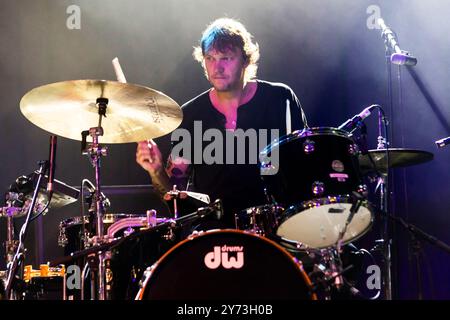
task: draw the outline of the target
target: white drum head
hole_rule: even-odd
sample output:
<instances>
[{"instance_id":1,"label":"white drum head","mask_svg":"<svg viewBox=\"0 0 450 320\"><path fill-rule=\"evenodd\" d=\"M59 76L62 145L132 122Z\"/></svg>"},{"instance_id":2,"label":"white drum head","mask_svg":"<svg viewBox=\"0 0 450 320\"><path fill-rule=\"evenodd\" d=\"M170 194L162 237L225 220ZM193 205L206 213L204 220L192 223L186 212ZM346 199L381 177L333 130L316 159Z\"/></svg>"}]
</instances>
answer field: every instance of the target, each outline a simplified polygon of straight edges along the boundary
<instances>
[{"instance_id":1,"label":"white drum head","mask_svg":"<svg viewBox=\"0 0 450 320\"><path fill-rule=\"evenodd\" d=\"M328 203L329 199L325 200L308 201L298 206L293 206L286 210L277 231L277 235L286 239L299 242L311 248L325 248L335 245L338 240L339 235L343 229L349 216L352 204L346 201L342 202ZM344 235L343 240L344 244L354 240L362 235L369 230L373 220L372 212L366 202L358 210L353 217Z\"/></svg>"}]
</instances>

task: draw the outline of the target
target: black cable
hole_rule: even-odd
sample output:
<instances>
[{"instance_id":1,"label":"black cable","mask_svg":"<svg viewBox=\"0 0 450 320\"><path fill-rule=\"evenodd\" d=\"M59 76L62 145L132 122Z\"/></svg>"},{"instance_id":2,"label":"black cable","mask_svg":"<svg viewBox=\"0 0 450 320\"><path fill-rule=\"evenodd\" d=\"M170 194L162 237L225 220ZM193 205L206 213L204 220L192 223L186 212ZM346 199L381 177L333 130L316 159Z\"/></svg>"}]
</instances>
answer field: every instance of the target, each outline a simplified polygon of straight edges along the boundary
<instances>
[{"instance_id":1,"label":"black cable","mask_svg":"<svg viewBox=\"0 0 450 320\"><path fill-rule=\"evenodd\" d=\"M90 188L91 196L91 202L93 199L93 195L95 191L95 187L93 183L89 180L87 179L83 179L81 185L81 215L82 213L81 222L82 223L81 230L81 236L80 241L85 241L84 237L86 236L86 227L85 218L86 214L85 205L86 205L85 200L86 202L84 191L84 186L89 184L88 188ZM89 222L89 216L87 216L88 220Z\"/></svg>"}]
</instances>

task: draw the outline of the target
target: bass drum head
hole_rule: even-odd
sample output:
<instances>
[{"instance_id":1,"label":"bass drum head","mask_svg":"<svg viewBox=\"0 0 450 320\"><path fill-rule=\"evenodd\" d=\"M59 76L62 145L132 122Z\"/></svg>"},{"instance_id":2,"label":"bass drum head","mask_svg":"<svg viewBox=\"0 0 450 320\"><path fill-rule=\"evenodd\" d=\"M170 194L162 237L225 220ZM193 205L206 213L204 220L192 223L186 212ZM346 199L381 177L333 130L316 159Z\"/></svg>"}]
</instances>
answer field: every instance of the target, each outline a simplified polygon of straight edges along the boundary
<instances>
[{"instance_id":1,"label":"bass drum head","mask_svg":"<svg viewBox=\"0 0 450 320\"><path fill-rule=\"evenodd\" d=\"M284 212L277 230L276 234L281 237L289 240L298 242L306 247L313 248L325 248L335 245L348 219L352 205L351 201L349 197L329 197L304 202L299 205L291 206ZM369 204L366 200L359 208L348 225L342 241L345 244L355 240L365 234L370 228L373 222L373 215Z\"/></svg>"},{"instance_id":2,"label":"bass drum head","mask_svg":"<svg viewBox=\"0 0 450 320\"><path fill-rule=\"evenodd\" d=\"M312 292L310 280L304 271L301 264L279 245L272 241L263 237L237 230L214 230L194 235L176 245L163 256L156 264L149 268L144 276L143 285L136 298L143 300L207 300L254 299L258 300L297 299L305 300L316 298Z\"/></svg>"}]
</instances>

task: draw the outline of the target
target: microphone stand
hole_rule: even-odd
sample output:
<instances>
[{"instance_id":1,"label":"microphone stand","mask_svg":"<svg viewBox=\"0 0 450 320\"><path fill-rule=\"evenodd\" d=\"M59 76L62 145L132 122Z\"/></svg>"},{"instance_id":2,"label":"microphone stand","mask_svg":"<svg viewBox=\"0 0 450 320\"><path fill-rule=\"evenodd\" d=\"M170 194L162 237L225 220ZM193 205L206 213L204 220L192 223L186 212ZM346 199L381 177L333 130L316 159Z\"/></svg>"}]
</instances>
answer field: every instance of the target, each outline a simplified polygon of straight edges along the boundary
<instances>
[{"instance_id":1,"label":"microphone stand","mask_svg":"<svg viewBox=\"0 0 450 320\"><path fill-rule=\"evenodd\" d=\"M12 261L8 266L8 274L6 286L5 291L5 295L6 299L13 300L14 296L12 293L12 288L16 275L18 271L19 265L24 259L24 241L27 233L30 220L32 214L37 200L37 196L39 192L41 181L45 172L48 162L46 161L39 161L39 166L38 177L34 191L31 203L27 213L26 219L21 229L19 236L19 243L16 252Z\"/></svg>"},{"instance_id":2,"label":"microphone stand","mask_svg":"<svg viewBox=\"0 0 450 320\"><path fill-rule=\"evenodd\" d=\"M421 300L423 299L422 284L421 270L420 263L420 252L422 248L420 238L426 241L432 245L439 248L445 252L450 254L450 245L447 244L433 236L432 236L414 225L405 221L405 220L400 217L393 216L384 211L381 211L385 218L393 221L398 224L410 233L412 240L413 244L412 245L416 259L417 284L418 292L418 299Z\"/></svg>"},{"instance_id":3,"label":"microphone stand","mask_svg":"<svg viewBox=\"0 0 450 320\"><path fill-rule=\"evenodd\" d=\"M379 187L380 193L380 198L379 207L382 212L389 212L389 180L390 176L389 172L390 168L389 155L389 147L387 123L383 110L379 109L378 120L378 128L377 149L380 150L386 149L386 173L383 172L383 168L381 168L380 173L377 169L378 179L377 190ZM383 216L381 230L381 235L382 239L378 240L377 242L382 244L381 248L382 254L382 262L383 266L382 279L384 298L386 300L392 300L392 271L391 250L392 240L390 237L390 225L387 218ZM390 104L390 110L392 115L393 104L392 97L392 85L391 76L390 63L388 59L388 92ZM385 126L385 137L383 137L383 122ZM390 56L386 54L387 60ZM388 54L388 49L386 47L387 52Z\"/></svg>"}]
</instances>

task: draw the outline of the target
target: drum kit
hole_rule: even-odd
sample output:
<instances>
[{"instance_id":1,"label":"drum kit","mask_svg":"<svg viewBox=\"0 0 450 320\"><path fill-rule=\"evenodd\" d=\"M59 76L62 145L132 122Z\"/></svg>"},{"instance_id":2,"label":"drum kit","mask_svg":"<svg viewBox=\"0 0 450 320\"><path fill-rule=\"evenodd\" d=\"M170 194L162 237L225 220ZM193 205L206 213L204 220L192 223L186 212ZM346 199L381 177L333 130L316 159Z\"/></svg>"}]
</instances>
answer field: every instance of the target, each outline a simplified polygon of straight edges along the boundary
<instances>
[{"instance_id":1,"label":"drum kit","mask_svg":"<svg viewBox=\"0 0 450 320\"><path fill-rule=\"evenodd\" d=\"M28 223L32 216L57 206L63 206L77 200L81 191L54 180L51 167L45 175L47 162L31 176L20 178L7 194L6 206L1 209L1 216L7 219L8 228L6 245L8 270L3 273L4 299L44 299L52 296L48 284L56 278L64 299L88 299L95 300L118 299L220 300L235 299L332 299L330 292L345 286L345 271L340 258L343 247L366 234L377 217L368 197L368 189L362 177L370 171L384 176L390 167L402 167L426 162L433 158L432 153L411 149L377 149L362 153L352 134L339 128L321 127L295 131L268 145L260 154L262 168L272 165L264 162L274 151L279 154L279 167L275 175L261 175L268 197L267 203L235 213L236 228L190 232L186 237L181 230L203 219L220 219L223 212L220 199L210 203L207 195L178 191L175 187L164 197L172 202L175 214L174 218L161 218L155 210L149 210L145 215L127 214L110 214L105 212L106 200L102 192L100 160L107 155L107 148L99 144L130 143L159 137L175 130L182 121L182 111L176 102L161 92L139 85L103 80L77 80L54 83L33 89L21 99L20 108L24 116L34 124L53 135L80 141L82 153L88 156L95 172L95 185L91 186L91 203L89 214L63 220L60 224L58 243L65 248L65 255L36 270L23 265L24 255L23 238L27 230L24 223L19 240L14 240L12 220L26 215ZM190 197L200 201L195 211L179 216L178 210L183 200ZM81 288L68 288L75 275L69 272L74 265L81 269ZM313 255L317 257L308 273L301 257ZM42 181L47 182L50 188L42 188Z\"/></svg>"}]
</instances>

